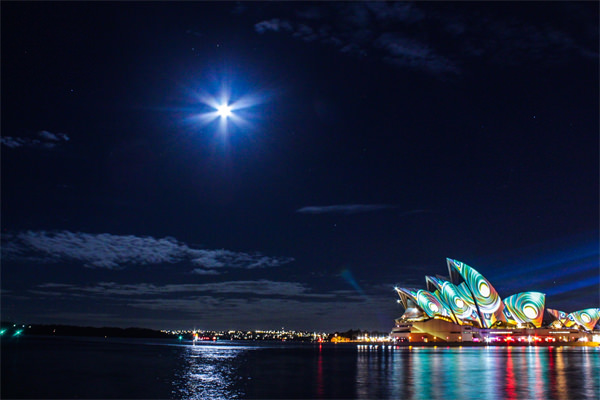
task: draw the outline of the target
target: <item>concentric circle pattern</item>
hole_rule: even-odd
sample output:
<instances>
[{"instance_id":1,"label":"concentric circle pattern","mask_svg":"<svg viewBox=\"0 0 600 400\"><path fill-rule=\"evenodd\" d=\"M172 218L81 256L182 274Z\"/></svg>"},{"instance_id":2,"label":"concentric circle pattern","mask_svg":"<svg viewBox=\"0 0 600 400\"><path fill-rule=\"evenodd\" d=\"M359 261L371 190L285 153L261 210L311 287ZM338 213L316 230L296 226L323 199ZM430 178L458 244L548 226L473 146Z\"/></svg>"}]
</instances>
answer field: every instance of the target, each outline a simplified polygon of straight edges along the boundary
<instances>
[{"instance_id":1,"label":"concentric circle pattern","mask_svg":"<svg viewBox=\"0 0 600 400\"><path fill-rule=\"evenodd\" d=\"M486 327L489 327L498 320L504 320L505 316L502 312L503 306L501 298L487 279L477 271L468 265L456 260L448 260L450 266L457 270L464 279L470 290L482 316L485 320Z\"/></svg>"},{"instance_id":2,"label":"concentric circle pattern","mask_svg":"<svg viewBox=\"0 0 600 400\"><path fill-rule=\"evenodd\" d=\"M419 290L416 297L418 306L423 310L431 317L438 315L443 315L442 310L443 306L433 295L433 294L425 290Z\"/></svg>"},{"instance_id":3,"label":"concentric circle pattern","mask_svg":"<svg viewBox=\"0 0 600 400\"><path fill-rule=\"evenodd\" d=\"M578 311L569 314L568 319L565 324L568 328L576 324L584 327L589 330L593 330L593 329L596 324L600 319L600 308L590 308Z\"/></svg>"},{"instance_id":4,"label":"concentric circle pattern","mask_svg":"<svg viewBox=\"0 0 600 400\"><path fill-rule=\"evenodd\" d=\"M479 322L476 314L476 310L473 302L469 295L464 293L458 287L451 283L446 281L440 281L441 285L441 290L440 295L445 304L447 304L454 314L459 320L466 320ZM470 297L464 298L465 294Z\"/></svg>"},{"instance_id":5,"label":"concentric circle pattern","mask_svg":"<svg viewBox=\"0 0 600 400\"><path fill-rule=\"evenodd\" d=\"M439 276L426 276L427 290L412 288L396 288L406 310L406 318L421 321L428 318L450 320L459 325L472 325L480 328L503 329L507 327L529 329L529 324L541 329L543 323L548 322L543 326L554 329L574 328L578 330L592 331L600 319L600 308L589 308L568 314L562 311L545 308L545 294L538 292L524 292L507 297L503 302L498 293L488 280L476 270L462 262L447 258L449 278ZM527 326L511 327L513 325L525 324ZM547 322L544 317L550 317Z\"/></svg>"},{"instance_id":6,"label":"concentric circle pattern","mask_svg":"<svg viewBox=\"0 0 600 400\"><path fill-rule=\"evenodd\" d=\"M540 327L542 323L545 301L545 296L543 293L535 292L524 292L510 296L504 300L504 305L510 314L505 312L505 315L510 315L509 320L514 323L532 323L535 327Z\"/></svg>"}]
</instances>

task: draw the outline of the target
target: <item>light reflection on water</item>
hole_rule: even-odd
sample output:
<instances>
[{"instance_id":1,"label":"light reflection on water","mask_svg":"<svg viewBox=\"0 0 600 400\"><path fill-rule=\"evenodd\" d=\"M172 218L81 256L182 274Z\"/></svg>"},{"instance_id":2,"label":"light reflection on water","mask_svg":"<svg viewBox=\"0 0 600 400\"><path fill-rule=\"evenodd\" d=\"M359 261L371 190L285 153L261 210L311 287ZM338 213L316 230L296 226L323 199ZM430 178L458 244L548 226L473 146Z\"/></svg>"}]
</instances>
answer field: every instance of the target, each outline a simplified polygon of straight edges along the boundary
<instances>
[{"instance_id":1,"label":"light reflection on water","mask_svg":"<svg viewBox=\"0 0 600 400\"><path fill-rule=\"evenodd\" d=\"M149 341L145 339L112 340L83 338L26 337L17 342L1 343L2 398L102 398L251 399L321 398L326 399L374 398L417 399L576 399L600 399L600 347L583 347L391 347L357 346L353 344L310 344L247 342L208 343L194 346L178 344L166 340Z\"/></svg>"},{"instance_id":2,"label":"light reflection on water","mask_svg":"<svg viewBox=\"0 0 600 400\"><path fill-rule=\"evenodd\" d=\"M210 345L182 347L182 367L174 382L173 398L196 399L275 398L370 398L435 399L458 398L472 398L490 400L511 399L598 399L600 391L600 348L536 347L487 347L483 348L461 347L388 347L384 349L364 346L309 345L303 346L273 346L258 344L248 346Z\"/></svg>"},{"instance_id":3,"label":"light reflection on water","mask_svg":"<svg viewBox=\"0 0 600 400\"><path fill-rule=\"evenodd\" d=\"M596 348L509 347L467 348L414 348L391 351L358 350L356 381L358 398L394 398L417 399L467 398L488 399L600 399L600 351Z\"/></svg>"},{"instance_id":4,"label":"light reflection on water","mask_svg":"<svg viewBox=\"0 0 600 400\"><path fill-rule=\"evenodd\" d=\"M235 381L240 378L236 372L235 364L233 360L248 351L252 347L209 345L185 346L182 356L184 364L182 371L178 373L173 383L174 387L173 394L175 398L194 399L231 399L240 398L243 394L236 388Z\"/></svg>"}]
</instances>

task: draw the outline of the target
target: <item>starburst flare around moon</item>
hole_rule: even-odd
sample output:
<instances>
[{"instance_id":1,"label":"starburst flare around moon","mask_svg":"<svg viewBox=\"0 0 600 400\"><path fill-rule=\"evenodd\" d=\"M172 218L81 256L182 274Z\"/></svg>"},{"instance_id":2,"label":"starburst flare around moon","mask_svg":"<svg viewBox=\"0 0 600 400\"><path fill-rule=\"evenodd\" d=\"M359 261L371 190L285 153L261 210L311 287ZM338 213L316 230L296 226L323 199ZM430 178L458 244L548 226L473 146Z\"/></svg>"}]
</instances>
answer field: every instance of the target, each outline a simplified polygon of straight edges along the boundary
<instances>
[{"instance_id":1,"label":"starburst flare around moon","mask_svg":"<svg viewBox=\"0 0 600 400\"><path fill-rule=\"evenodd\" d=\"M249 124L249 120L253 118L253 114L249 109L265 101L261 96L248 94L235 98L230 87L222 87L218 95L204 93L194 96L200 104L199 111L189 118L196 126L203 127L216 123L218 124L218 132L224 135L229 134L232 126L239 127L247 127Z\"/></svg>"}]
</instances>

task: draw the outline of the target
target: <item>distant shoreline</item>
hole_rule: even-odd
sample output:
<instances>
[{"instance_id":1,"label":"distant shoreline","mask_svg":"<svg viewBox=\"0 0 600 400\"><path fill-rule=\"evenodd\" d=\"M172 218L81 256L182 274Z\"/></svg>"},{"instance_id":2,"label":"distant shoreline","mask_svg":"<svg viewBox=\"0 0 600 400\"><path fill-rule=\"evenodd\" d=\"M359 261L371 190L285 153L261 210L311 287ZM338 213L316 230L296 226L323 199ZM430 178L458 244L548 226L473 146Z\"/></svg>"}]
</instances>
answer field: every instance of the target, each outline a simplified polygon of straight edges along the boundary
<instances>
[{"instance_id":1,"label":"distant shoreline","mask_svg":"<svg viewBox=\"0 0 600 400\"><path fill-rule=\"evenodd\" d=\"M1 336L3 342L7 342L7 339L14 339L18 336L78 337L103 338L129 338L152 339L170 339L185 343L191 340L190 335L177 335L147 328L88 327L54 324L32 324L28 325L3 322L1 328L3 332ZM233 339L219 338L215 340L201 340L196 343L203 344L237 342L260 342L291 343L306 342L318 344L324 343L338 345L354 345L372 349L384 349L388 347L400 347L404 348L415 347L426 347L430 348L443 347L566 347L599 347L600 343L594 342L538 342L534 343L522 342L514 342L509 344L502 342L478 342L387 342L379 341L369 342L353 340L335 343L327 341L288 340L268 339Z\"/></svg>"},{"instance_id":2,"label":"distant shoreline","mask_svg":"<svg viewBox=\"0 0 600 400\"><path fill-rule=\"evenodd\" d=\"M571 342L533 343L521 342L506 344L507 343L463 342L404 342L400 343L378 342L369 343L355 341L357 342L345 342L348 343L353 343L357 345L387 347L387 346L400 347L471 347L498 347L502 348L515 347L593 347L600 347L600 343L594 342Z\"/></svg>"},{"instance_id":3,"label":"distant shoreline","mask_svg":"<svg viewBox=\"0 0 600 400\"><path fill-rule=\"evenodd\" d=\"M13 337L17 335L40 335L53 336L108 337L133 338L172 338L174 336L163 332L145 328L140 328L132 327L128 328L106 327L88 327L54 324L19 324L2 322L2 329L6 331L1 337Z\"/></svg>"}]
</instances>

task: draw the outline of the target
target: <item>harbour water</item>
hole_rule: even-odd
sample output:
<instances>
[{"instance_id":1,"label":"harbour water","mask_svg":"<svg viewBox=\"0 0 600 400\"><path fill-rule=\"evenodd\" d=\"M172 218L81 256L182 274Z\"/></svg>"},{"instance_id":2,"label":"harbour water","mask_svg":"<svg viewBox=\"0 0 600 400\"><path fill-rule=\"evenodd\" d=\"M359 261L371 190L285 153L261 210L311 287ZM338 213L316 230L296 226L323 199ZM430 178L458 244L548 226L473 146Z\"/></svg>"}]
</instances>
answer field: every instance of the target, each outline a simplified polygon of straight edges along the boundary
<instances>
[{"instance_id":1,"label":"harbour water","mask_svg":"<svg viewBox=\"0 0 600 400\"><path fill-rule=\"evenodd\" d=\"M42 337L24 337L16 341L2 343L1 362L2 398L112 398L219 399L248 398L253 399L344 398L445 399L469 398L480 399L598 399L600 395L600 347L386 347L360 346L353 344L308 344L252 342L180 343L168 340Z\"/></svg>"}]
</instances>

